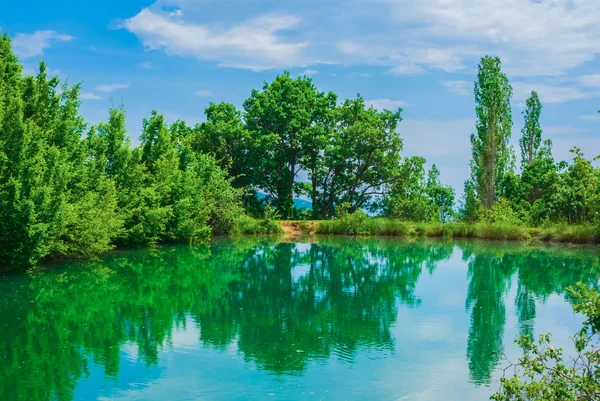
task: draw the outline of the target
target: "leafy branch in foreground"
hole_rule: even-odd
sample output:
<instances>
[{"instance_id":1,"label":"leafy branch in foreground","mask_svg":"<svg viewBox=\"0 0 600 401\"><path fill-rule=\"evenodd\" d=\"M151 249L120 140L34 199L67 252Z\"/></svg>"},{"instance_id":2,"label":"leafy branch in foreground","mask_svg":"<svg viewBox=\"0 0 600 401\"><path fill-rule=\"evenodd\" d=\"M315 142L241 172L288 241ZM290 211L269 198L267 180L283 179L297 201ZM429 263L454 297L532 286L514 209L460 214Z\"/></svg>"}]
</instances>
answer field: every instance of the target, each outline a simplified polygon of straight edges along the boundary
<instances>
[{"instance_id":1,"label":"leafy branch in foreground","mask_svg":"<svg viewBox=\"0 0 600 401\"><path fill-rule=\"evenodd\" d=\"M524 352L518 362L509 364L504 370L500 391L492 396L492 400L503 401L596 400L600 400L600 372L598 368L600 360L600 350L598 333L600 328L600 294L597 290L588 288L579 282L577 291L572 287L568 289L578 302L573 307L575 311L584 315L586 319L581 330L572 337L575 348L572 356L567 358L563 354L563 350L555 348L550 344L550 334L541 335L537 343L533 341L530 335L523 336L515 342L522 347ZM512 371L512 377L507 377L506 373Z\"/></svg>"}]
</instances>

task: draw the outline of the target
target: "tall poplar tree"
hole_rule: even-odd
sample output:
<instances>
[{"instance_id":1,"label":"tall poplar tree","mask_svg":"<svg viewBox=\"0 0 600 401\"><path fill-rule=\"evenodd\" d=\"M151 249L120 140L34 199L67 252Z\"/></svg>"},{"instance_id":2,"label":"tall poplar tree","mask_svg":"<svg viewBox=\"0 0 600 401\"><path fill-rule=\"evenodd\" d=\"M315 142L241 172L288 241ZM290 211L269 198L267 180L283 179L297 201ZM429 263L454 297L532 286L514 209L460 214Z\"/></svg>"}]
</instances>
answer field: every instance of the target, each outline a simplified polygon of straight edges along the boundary
<instances>
[{"instance_id":1,"label":"tall poplar tree","mask_svg":"<svg viewBox=\"0 0 600 401\"><path fill-rule=\"evenodd\" d=\"M538 92L532 91L530 96L526 101L526 110L523 111L524 119L524 126L522 130L522 136L520 140L521 156L521 164L523 167L531 163L537 156L538 150L541 144L541 136L542 130L539 122L542 106L537 93Z\"/></svg>"},{"instance_id":2,"label":"tall poplar tree","mask_svg":"<svg viewBox=\"0 0 600 401\"><path fill-rule=\"evenodd\" d=\"M501 60L497 57L484 56L478 66L478 74L474 90L477 120L476 125L477 133L471 135L472 152L471 169L471 179L485 209L490 209L495 202L498 184L503 176L510 168L512 156L512 150L509 144L512 125L512 117L510 100L512 95L512 88L506 76L501 70Z\"/></svg>"}]
</instances>

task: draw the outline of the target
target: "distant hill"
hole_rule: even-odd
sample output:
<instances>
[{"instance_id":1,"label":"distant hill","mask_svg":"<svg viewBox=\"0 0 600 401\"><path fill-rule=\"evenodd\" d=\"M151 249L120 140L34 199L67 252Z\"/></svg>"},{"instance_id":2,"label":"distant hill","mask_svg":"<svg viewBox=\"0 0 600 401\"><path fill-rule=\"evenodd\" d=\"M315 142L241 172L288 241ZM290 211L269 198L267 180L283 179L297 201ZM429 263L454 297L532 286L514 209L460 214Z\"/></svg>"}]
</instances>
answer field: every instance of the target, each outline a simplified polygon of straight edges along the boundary
<instances>
[{"instance_id":1,"label":"distant hill","mask_svg":"<svg viewBox=\"0 0 600 401\"><path fill-rule=\"evenodd\" d=\"M312 210L312 202L307 200L299 199L294 199L294 204L297 209L305 209ZM267 195L261 192L258 192L257 195L258 199L261 200Z\"/></svg>"},{"instance_id":2,"label":"distant hill","mask_svg":"<svg viewBox=\"0 0 600 401\"><path fill-rule=\"evenodd\" d=\"M294 204L297 209L307 209L312 210L312 202L307 200L298 199L294 199Z\"/></svg>"}]
</instances>

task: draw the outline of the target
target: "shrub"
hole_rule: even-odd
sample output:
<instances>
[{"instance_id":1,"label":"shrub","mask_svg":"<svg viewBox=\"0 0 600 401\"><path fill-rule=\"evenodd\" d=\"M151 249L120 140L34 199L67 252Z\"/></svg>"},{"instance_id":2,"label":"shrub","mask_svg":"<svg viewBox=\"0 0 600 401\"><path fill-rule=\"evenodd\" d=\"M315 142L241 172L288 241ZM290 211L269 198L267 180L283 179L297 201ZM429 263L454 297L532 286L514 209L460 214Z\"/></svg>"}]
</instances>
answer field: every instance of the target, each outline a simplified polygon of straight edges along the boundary
<instances>
[{"instance_id":1,"label":"shrub","mask_svg":"<svg viewBox=\"0 0 600 401\"><path fill-rule=\"evenodd\" d=\"M242 214L237 220L232 231L234 234L243 235L270 234L280 234L284 231L277 220L279 216L276 210L275 210L269 205L267 205L264 210L264 214L262 219L256 219Z\"/></svg>"},{"instance_id":2,"label":"shrub","mask_svg":"<svg viewBox=\"0 0 600 401\"><path fill-rule=\"evenodd\" d=\"M534 401L557 400L596 400L600 398L600 348L598 347L600 323L600 295L597 290L590 289L579 283L577 292L570 287L571 294L577 301L572 308L586 317L582 329L572 337L574 348L574 357L565 360L562 349L555 349L550 343L550 334L542 334L536 343L530 335L525 335L515 342L523 348L523 356L515 363L510 363L504 372L514 372L512 377L501 377L501 390L492 396L491 400L502 401Z\"/></svg>"}]
</instances>

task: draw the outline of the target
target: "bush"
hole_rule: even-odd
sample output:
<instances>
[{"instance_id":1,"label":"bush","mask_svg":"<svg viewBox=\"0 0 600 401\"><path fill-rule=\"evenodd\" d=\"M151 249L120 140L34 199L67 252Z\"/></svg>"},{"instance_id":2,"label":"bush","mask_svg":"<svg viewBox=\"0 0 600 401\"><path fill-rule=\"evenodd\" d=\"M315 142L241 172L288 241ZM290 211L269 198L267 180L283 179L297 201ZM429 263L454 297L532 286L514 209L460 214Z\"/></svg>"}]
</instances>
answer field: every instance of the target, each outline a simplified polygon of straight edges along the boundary
<instances>
[{"instance_id":1,"label":"bush","mask_svg":"<svg viewBox=\"0 0 600 401\"><path fill-rule=\"evenodd\" d=\"M246 215L243 215L237 219L231 234L238 235L261 235L280 234L284 231L276 220L256 219Z\"/></svg>"},{"instance_id":2,"label":"bush","mask_svg":"<svg viewBox=\"0 0 600 401\"><path fill-rule=\"evenodd\" d=\"M555 349L550 343L550 334L542 334L535 343L530 335L525 335L516 341L523 349L523 355L516 364L510 363L504 372L514 372L512 378L501 377L501 390L492 396L491 400L502 401L534 401L557 400L600 400L600 349L598 345L599 340L598 336L600 328L600 295L597 290L590 289L579 283L577 291L570 287L571 295L578 301L572 308L586 317L582 329L572 337L574 348L575 357L564 360L562 349Z\"/></svg>"},{"instance_id":3,"label":"bush","mask_svg":"<svg viewBox=\"0 0 600 401\"><path fill-rule=\"evenodd\" d=\"M246 215L241 215L237 220L232 231L234 234L241 235L274 234L280 234L284 232L278 221L279 216L278 212L268 205L264 208L262 219L256 219Z\"/></svg>"},{"instance_id":4,"label":"bush","mask_svg":"<svg viewBox=\"0 0 600 401\"><path fill-rule=\"evenodd\" d=\"M522 224L522 222L508 200L505 198L501 198L493 205L491 209L485 212L485 220L491 223L498 223L504 225L517 225Z\"/></svg>"},{"instance_id":5,"label":"bush","mask_svg":"<svg viewBox=\"0 0 600 401\"><path fill-rule=\"evenodd\" d=\"M586 243L596 243L600 242L600 227L593 225L570 226L565 224L562 224L541 229L538 235L538 238L543 241L550 241L581 244Z\"/></svg>"}]
</instances>

